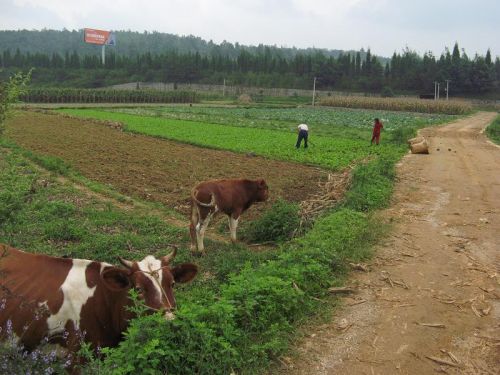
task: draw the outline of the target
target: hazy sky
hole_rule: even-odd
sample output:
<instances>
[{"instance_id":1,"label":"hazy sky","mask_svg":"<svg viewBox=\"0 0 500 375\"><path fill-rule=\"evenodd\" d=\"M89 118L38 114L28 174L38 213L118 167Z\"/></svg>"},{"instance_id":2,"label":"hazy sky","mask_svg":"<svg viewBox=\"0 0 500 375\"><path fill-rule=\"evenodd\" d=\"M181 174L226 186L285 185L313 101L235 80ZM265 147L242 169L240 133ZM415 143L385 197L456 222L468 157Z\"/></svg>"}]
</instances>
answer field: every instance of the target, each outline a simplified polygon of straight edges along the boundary
<instances>
[{"instance_id":1,"label":"hazy sky","mask_svg":"<svg viewBox=\"0 0 500 375\"><path fill-rule=\"evenodd\" d=\"M18 0L0 0L0 29L78 29L86 27L108 30L156 31L182 35L193 35L219 43L223 41L248 45L266 44L301 48L312 47L335 49L357 49L370 47L373 53L383 56L390 56L395 51L400 51L406 46L420 53L431 50L435 55L440 55L446 45L451 49L456 41L472 58L476 52L483 56L489 47L494 57L500 54L500 0L417 0L229 0Z\"/></svg>"}]
</instances>

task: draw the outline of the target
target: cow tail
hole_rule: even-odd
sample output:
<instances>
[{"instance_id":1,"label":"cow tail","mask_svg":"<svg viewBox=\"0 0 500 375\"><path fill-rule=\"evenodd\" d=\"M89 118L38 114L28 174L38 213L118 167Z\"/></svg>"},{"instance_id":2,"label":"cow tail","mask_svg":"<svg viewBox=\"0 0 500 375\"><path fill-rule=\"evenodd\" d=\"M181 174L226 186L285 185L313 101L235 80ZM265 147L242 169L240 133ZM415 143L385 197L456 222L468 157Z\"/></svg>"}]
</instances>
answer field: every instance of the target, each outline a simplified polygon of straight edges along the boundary
<instances>
[{"instance_id":1,"label":"cow tail","mask_svg":"<svg viewBox=\"0 0 500 375\"><path fill-rule=\"evenodd\" d=\"M192 192L191 196L194 202L200 206L212 208L216 206L215 198L215 194L213 192L211 195L211 199L210 203L204 203L200 201L196 198L196 194L198 191L197 189L193 189Z\"/></svg>"}]
</instances>

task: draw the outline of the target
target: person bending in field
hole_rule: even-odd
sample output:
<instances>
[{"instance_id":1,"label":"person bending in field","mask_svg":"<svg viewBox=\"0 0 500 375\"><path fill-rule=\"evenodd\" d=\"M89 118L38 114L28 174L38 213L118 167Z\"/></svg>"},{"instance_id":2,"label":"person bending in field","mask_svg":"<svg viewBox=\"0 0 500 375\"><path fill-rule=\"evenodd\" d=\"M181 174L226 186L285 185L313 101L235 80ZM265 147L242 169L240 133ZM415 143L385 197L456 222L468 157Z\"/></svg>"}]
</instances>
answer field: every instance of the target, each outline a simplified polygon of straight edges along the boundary
<instances>
[{"instance_id":1,"label":"person bending in field","mask_svg":"<svg viewBox=\"0 0 500 375\"><path fill-rule=\"evenodd\" d=\"M297 128L298 133L298 137L296 145L296 148L299 149L301 144L302 140L304 140L304 148L307 148L308 146L308 142L307 144L308 138L308 125L304 123L300 124L299 124Z\"/></svg>"},{"instance_id":2,"label":"person bending in field","mask_svg":"<svg viewBox=\"0 0 500 375\"><path fill-rule=\"evenodd\" d=\"M381 130L383 129L383 125L378 118L375 118L374 121L373 133L371 141L371 146L372 144L375 139L376 145L379 145Z\"/></svg>"}]
</instances>

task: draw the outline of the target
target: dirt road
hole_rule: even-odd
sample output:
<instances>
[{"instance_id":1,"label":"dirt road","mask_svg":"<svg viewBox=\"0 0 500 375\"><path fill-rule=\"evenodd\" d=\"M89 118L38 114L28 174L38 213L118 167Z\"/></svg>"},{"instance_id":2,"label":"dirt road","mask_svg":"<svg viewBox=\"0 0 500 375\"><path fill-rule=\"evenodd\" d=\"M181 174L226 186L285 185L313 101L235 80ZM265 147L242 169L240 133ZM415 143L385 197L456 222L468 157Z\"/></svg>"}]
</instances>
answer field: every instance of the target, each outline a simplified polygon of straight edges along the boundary
<instances>
[{"instance_id":1,"label":"dirt road","mask_svg":"<svg viewBox=\"0 0 500 375\"><path fill-rule=\"evenodd\" d=\"M351 282L359 289L358 293L344 299L342 308L334 312L334 322L311 330L297 346L297 359L283 358L282 373L293 374L432 374L436 372L455 374L500 374L500 148L489 143L481 131L496 115L484 112L439 128L425 129L420 133L430 139L431 155L407 155L398 167L398 176L393 205L381 214L381 221L395 223L389 239L376 249L376 255L369 266L370 272L355 271Z\"/></svg>"}]
</instances>

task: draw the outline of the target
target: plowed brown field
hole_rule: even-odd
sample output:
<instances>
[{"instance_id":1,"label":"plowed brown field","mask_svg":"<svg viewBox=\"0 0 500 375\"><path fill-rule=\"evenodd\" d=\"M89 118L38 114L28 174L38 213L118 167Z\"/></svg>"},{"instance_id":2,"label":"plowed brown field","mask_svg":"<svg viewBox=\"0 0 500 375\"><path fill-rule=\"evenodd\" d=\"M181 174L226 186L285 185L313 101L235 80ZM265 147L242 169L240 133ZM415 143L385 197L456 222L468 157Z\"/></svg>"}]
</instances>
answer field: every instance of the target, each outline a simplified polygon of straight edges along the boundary
<instances>
[{"instance_id":1,"label":"plowed brown field","mask_svg":"<svg viewBox=\"0 0 500 375\"><path fill-rule=\"evenodd\" d=\"M87 178L113 187L124 194L162 203L183 212L187 211L191 188L198 182L209 179L228 178L264 178L269 183L272 198L262 209L280 196L289 201L302 201L316 191L318 182L326 179L326 172L318 168L229 152L203 148L150 137L122 132L93 122L34 112L21 112L8 122L5 136L19 145L34 152L63 159Z\"/></svg>"}]
</instances>

